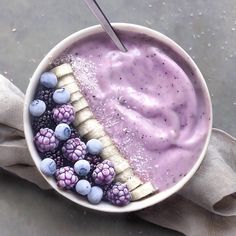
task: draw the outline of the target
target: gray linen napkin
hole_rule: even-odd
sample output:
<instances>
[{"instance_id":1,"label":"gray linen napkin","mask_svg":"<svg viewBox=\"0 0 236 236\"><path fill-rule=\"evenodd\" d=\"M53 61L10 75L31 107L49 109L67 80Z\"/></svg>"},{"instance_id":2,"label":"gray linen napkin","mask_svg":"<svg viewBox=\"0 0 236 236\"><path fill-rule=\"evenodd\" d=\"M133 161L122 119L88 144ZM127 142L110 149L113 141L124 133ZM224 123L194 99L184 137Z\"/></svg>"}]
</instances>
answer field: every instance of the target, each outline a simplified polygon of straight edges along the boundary
<instances>
[{"instance_id":1,"label":"gray linen napkin","mask_svg":"<svg viewBox=\"0 0 236 236\"><path fill-rule=\"evenodd\" d=\"M0 108L1 106L0 115L0 167L21 177L22 178L27 180L36 184L42 188L50 188L46 182L41 176L34 165L33 161L31 157L27 148L26 142L24 138L23 125L23 117L24 95L22 92L7 79L0 74Z\"/></svg>"},{"instance_id":2,"label":"gray linen napkin","mask_svg":"<svg viewBox=\"0 0 236 236\"><path fill-rule=\"evenodd\" d=\"M236 139L220 130L214 128L207 154L201 166L195 175L191 180L179 193L163 202L151 207L137 213L139 217L158 225L176 230L190 236L203 236L207 235L214 236L236 236ZM23 128L23 119L22 115L23 111L24 94L9 81L4 77L0 75L0 105L1 109L0 114L0 167L25 179L36 184L43 189L51 188L40 175L33 162L28 151L24 137Z\"/></svg>"}]
</instances>

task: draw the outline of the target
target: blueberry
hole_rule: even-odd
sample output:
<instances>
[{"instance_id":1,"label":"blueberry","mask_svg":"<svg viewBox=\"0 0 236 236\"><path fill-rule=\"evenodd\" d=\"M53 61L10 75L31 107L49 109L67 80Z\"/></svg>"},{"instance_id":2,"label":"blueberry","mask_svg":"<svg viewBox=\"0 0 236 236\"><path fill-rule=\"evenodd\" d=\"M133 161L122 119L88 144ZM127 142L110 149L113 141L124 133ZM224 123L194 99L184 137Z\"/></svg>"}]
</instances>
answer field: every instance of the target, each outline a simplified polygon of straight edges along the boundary
<instances>
[{"instance_id":1,"label":"blueberry","mask_svg":"<svg viewBox=\"0 0 236 236\"><path fill-rule=\"evenodd\" d=\"M89 173L90 169L90 163L86 160L81 160L77 161L74 165L74 169L76 173L80 176L85 176Z\"/></svg>"},{"instance_id":2,"label":"blueberry","mask_svg":"<svg viewBox=\"0 0 236 236\"><path fill-rule=\"evenodd\" d=\"M46 105L44 101L40 100L36 99L38 100L34 100L30 103L29 108L29 110L32 116L38 117L42 115L45 111L46 109Z\"/></svg>"},{"instance_id":3,"label":"blueberry","mask_svg":"<svg viewBox=\"0 0 236 236\"><path fill-rule=\"evenodd\" d=\"M93 186L87 196L88 201L92 204L98 204L102 199L103 195L103 191L100 187L96 186Z\"/></svg>"},{"instance_id":4,"label":"blueberry","mask_svg":"<svg viewBox=\"0 0 236 236\"><path fill-rule=\"evenodd\" d=\"M55 136L60 140L66 140L70 137L71 133L71 130L68 124L65 123L61 123L57 125L55 129Z\"/></svg>"},{"instance_id":5,"label":"blueberry","mask_svg":"<svg viewBox=\"0 0 236 236\"><path fill-rule=\"evenodd\" d=\"M70 94L65 88L61 88L56 90L55 91L53 94L53 99L55 103L60 104L64 104L68 102L69 102L70 98Z\"/></svg>"},{"instance_id":6,"label":"blueberry","mask_svg":"<svg viewBox=\"0 0 236 236\"><path fill-rule=\"evenodd\" d=\"M88 141L86 145L87 146L87 150L90 154L95 155L100 154L103 148L103 147L102 143L98 140L96 139L92 139Z\"/></svg>"},{"instance_id":7,"label":"blueberry","mask_svg":"<svg viewBox=\"0 0 236 236\"><path fill-rule=\"evenodd\" d=\"M54 160L50 158L45 158L45 159L41 161L40 165L40 169L42 173L48 176L52 176L56 171L56 164Z\"/></svg>"},{"instance_id":8,"label":"blueberry","mask_svg":"<svg viewBox=\"0 0 236 236\"><path fill-rule=\"evenodd\" d=\"M42 74L40 78L40 81L43 86L47 88L54 88L57 84L57 78L55 74L51 72L46 72Z\"/></svg>"},{"instance_id":9,"label":"blueberry","mask_svg":"<svg viewBox=\"0 0 236 236\"><path fill-rule=\"evenodd\" d=\"M80 195L85 195L89 194L89 193L91 190L91 184L86 180L79 180L76 185L75 188L77 193L82 194Z\"/></svg>"}]
</instances>

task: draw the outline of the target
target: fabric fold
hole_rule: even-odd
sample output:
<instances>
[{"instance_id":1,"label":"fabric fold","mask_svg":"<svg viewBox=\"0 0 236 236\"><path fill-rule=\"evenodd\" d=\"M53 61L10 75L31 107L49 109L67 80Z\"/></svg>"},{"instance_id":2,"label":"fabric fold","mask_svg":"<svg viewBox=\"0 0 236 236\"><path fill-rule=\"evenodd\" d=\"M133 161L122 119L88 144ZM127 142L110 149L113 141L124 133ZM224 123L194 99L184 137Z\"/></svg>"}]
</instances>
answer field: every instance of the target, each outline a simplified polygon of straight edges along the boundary
<instances>
[{"instance_id":1,"label":"fabric fold","mask_svg":"<svg viewBox=\"0 0 236 236\"><path fill-rule=\"evenodd\" d=\"M175 230L184 234L188 236L235 236L236 228L236 216L228 217L218 215L201 207L193 202L185 198L178 194L176 195L164 201L164 202L151 207L137 213L139 217L150 222L154 224L160 225L167 228Z\"/></svg>"},{"instance_id":2,"label":"fabric fold","mask_svg":"<svg viewBox=\"0 0 236 236\"><path fill-rule=\"evenodd\" d=\"M28 150L26 142L24 138L23 123L24 94L6 78L0 75L0 105L1 109L0 114L0 167L24 179L37 184L41 188L45 189L49 189L50 187L44 179L36 168Z\"/></svg>"},{"instance_id":3,"label":"fabric fold","mask_svg":"<svg viewBox=\"0 0 236 236\"><path fill-rule=\"evenodd\" d=\"M211 140L208 149L207 154L202 164L197 172L193 178L189 182L180 192L181 195L202 207L219 215L226 216L236 215L236 208L231 208L227 210L223 207L227 199L225 197L232 195L236 192L236 141L233 137L222 131L217 129L213 129ZM236 198L230 198L232 202L236 202ZM221 207L215 208L218 203Z\"/></svg>"}]
</instances>

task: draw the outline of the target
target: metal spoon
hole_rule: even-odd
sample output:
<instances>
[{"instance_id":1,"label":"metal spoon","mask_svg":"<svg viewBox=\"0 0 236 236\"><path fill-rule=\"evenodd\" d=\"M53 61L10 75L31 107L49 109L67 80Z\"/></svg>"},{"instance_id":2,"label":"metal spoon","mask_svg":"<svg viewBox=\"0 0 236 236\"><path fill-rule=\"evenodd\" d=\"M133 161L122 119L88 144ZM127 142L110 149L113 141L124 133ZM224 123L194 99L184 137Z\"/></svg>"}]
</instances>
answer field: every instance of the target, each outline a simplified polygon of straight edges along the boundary
<instances>
[{"instance_id":1,"label":"metal spoon","mask_svg":"<svg viewBox=\"0 0 236 236\"><path fill-rule=\"evenodd\" d=\"M123 52L127 52L127 50L123 44L118 37L114 30L109 21L105 15L96 1L97 0L84 0L84 1L87 5L98 20L103 28L110 37L119 50L120 50Z\"/></svg>"}]
</instances>

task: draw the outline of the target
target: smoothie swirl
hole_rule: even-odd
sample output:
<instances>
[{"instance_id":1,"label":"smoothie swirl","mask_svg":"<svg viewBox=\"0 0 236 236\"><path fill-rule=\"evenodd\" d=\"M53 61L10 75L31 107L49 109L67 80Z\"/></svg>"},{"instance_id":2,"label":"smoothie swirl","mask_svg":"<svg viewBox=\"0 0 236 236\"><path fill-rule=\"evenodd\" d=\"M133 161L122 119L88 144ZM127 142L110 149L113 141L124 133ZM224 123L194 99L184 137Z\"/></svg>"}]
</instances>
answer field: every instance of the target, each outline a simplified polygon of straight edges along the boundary
<instances>
[{"instance_id":1,"label":"smoothie swirl","mask_svg":"<svg viewBox=\"0 0 236 236\"><path fill-rule=\"evenodd\" d=\"M205 142L210 124L210 107L200 82L186 62L172 49L167 47L160 42L143 34L120 32L120 36L129 52L123 53L117 50L107 36L102 33L78 42L66 51L65 55L69 55L83 94L86 98L95 116L120 150L123 155L128 159L136 174L146 181L150 181L162 191L172 186L182 178L190 170L197 160Z\"/></svg>"}]
</instances>

